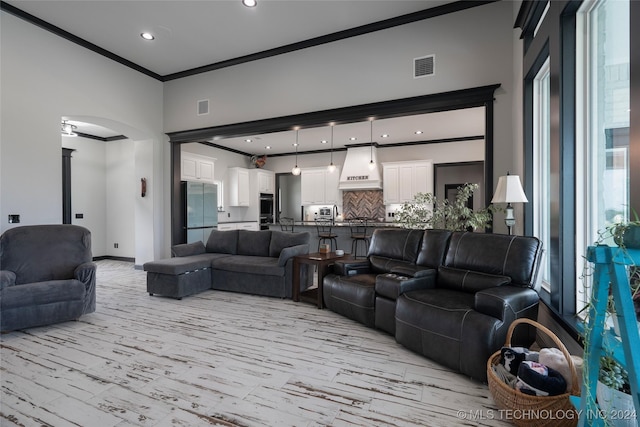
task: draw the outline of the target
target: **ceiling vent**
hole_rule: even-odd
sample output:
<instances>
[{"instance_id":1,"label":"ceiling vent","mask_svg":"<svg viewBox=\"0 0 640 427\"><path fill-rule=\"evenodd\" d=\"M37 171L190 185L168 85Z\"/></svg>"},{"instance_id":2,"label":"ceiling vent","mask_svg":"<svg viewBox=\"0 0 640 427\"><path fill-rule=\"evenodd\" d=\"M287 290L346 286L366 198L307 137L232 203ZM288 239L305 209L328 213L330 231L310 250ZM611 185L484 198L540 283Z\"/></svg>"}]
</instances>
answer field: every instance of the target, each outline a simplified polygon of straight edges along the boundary
<instances>
[{"instance_id":1,"label":"ceiling vent","mask_svg":"<svg viewBox=\"0 0 640 427\"><path fill-rule=\"evenodd\" d=\"M417 78L434 75L435 73L435 55L429 55L424 57L414 58L414 78Z\"/></svg>"},{"instance_id":2,"label":"ceiling vent","mask_svg":"<svg viewBox=\"0 0 640 427\"><path fill-rule=\"evenodd\" d=\"M206 115L209 114L209 99L204 99L206 100L201 100L197 101L197 114L198 116L202 115Z\"/></svg>"}]
</instances>

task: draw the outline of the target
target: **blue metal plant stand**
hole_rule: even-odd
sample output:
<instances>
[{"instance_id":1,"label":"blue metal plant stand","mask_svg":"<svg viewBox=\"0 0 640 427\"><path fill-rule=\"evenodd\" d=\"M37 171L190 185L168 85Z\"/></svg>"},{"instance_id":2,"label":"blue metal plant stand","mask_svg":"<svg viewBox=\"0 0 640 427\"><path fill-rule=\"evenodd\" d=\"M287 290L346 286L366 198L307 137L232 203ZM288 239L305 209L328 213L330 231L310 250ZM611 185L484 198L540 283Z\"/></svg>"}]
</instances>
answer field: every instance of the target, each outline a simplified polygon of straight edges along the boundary
<instances>
[{"instance_id":1,"label":"blue metal plant stand","mask_svg":"<svg viewBox=\"0 0 640 427\"><path fill-rule=\"evenodd\" d=\"M579 412L579 426L604 426L606 421L603 417L626 419L636 416L636 424L640 416L640 389L639 384L640 362L640 341L628 274L626 267L630 265L640 266L640 249L625 249L603 245L587 247L587 260L594 264L594 276L592 294L592 303L589 309L589 319L584 331L587 345L585 349L584 372L585 380L582 385L581 396L572 396L571 400ZM603 354L611 354L628 372L635 412L627 414L603 414L596 402L596 389L600 366L600 359ZM613 297L620 330L620 339L613 332L604 330L607 305L610 291Z\"/></svg>"}]
</instances>

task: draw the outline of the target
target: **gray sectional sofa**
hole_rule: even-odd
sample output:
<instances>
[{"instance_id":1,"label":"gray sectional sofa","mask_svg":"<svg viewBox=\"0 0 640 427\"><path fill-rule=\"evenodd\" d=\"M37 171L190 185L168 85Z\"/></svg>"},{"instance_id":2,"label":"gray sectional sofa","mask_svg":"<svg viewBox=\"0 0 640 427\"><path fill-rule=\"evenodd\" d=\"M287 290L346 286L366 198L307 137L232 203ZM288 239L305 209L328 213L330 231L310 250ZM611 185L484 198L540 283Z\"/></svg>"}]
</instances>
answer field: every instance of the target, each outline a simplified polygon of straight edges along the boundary
<instances>
[{"instance_id":1,"label":"gray sectional sofa","mask_svg":"<svg viewBox=\"0 0 640 427\"><path fill-rule=\"evenodd\" d=\"M143 267L147 274L147 290L150 295L157 294L179 299L209 289L213 289L284 298L290 298L292 293L293 256L309 253L310 232L293 233L271 230L254 231L240 230L219 231L213 230L205 246L202 242L172 246L172 258L145 263ZM301 283L306 286L310 277L304 269Z\"/></svg>"}]
</instances>

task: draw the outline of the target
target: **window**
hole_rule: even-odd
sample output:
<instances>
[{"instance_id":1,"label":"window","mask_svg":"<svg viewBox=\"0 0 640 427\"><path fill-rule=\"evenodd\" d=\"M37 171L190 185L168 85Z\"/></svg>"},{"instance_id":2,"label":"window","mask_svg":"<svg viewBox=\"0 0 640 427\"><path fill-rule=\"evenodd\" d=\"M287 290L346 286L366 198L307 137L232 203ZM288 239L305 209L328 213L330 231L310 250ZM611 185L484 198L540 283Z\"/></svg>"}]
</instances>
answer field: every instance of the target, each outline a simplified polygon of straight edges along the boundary
<instances>
[{"instance_id":1,"label":"window","mask_svg":"<svg viewBox=\"0 0 640 427\"><path fill-rule=\"evenodd\" d=\"M534 209L534 235L544 242L551 242L550 223L550 206L551 202L550 197L551 191L550 182L551 178L550 159L550 76L549 59L547 59L535 76L533 83L534 88L533 105L534 116L533 121L533 165L536 172L534 179L534 200L536 201ZM542 286L545 290L550 291L551 275L551 257L545 256L540 271Z\"/></svg>"},{"instance_id":2,"label":"window","mask_svg":"<svg viewBox=\"0 0 640 427\"><path fill-rule=\"evenodd\" d=\"M584 3L577 14L577 56L576 60L577 74L577 106L582 109L577 112L576 135L577 142L576 190L577 266L585 264L580 251L597 240L597 232L609 224L629 218L630 171L629 166L630 86L630 4L628 0L598 0ZM576 306L579 311L589 296L583 292L583 287L578 285Z\"/></svg>"}]
</instances>

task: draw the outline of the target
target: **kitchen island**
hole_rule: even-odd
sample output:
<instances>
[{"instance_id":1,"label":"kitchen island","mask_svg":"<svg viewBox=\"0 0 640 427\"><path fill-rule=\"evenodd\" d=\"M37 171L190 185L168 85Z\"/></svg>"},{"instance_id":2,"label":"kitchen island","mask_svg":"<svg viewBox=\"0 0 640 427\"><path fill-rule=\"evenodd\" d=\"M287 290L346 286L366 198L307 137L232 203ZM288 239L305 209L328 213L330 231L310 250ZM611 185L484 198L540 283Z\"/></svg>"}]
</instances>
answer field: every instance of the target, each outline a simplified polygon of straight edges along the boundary
<instances>
[{"instance_id":1,"label":"kitchen island","mask_svg":"<svg viewBox=\"0 0 640 427\"><path fill-rule=\"evenodd\" d=\"M351 253L352 244L351 231L348 221L336 221L332 228L332 233L337 235L337 241L338 249L342 249L347 253ZM318 240L316 225L314 221L294 221L294 232L300 232L305 231L311 233L310 248L310 252L314 252L318 250L319 238ZM367 234L371 235L376 228L387 228L391 227L398 228L402 226L394 222L372 222L368 223ZM279 223L274 223L269 226L270 230L281 230ZM357 255L361 257L365 254L361 244ZM336 248L331 249L335 250Z\"/></svg>"}]
</instances>

